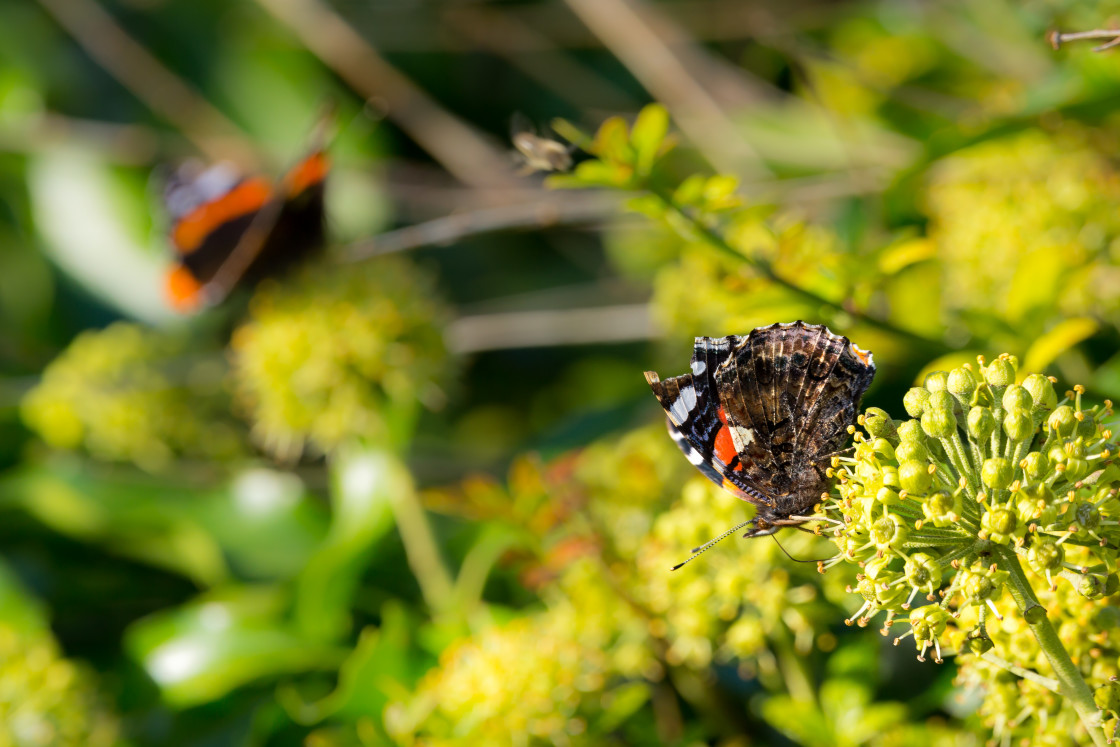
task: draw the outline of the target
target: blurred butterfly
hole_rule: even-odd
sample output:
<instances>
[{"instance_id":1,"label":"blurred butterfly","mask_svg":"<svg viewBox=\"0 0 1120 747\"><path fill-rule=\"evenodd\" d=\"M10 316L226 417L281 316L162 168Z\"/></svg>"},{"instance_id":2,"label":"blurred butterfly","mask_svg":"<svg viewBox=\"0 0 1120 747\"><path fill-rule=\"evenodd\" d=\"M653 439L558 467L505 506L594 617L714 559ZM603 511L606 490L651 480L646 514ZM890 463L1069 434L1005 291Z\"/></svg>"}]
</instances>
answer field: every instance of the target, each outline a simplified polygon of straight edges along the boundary
<instances>
[{"instance_id":1,"label":"blurred butterfly","mask_svg":"<svg viewBox=\"0 0 1120 747\"><path fill-rule=\"evenodd\" d=\"M275 183L260 176L244 176L228 162L205 167L193 161L183 165L169 179L164 190L164 201L172 220L170 239L178 257L166 276L165 293L170 306L181 312L190 312L222 302L238 285L250 284L281 271L309 255L324 243L324 182L330 166L319 133L305 155Z\"/></svg>"}]
</instances>

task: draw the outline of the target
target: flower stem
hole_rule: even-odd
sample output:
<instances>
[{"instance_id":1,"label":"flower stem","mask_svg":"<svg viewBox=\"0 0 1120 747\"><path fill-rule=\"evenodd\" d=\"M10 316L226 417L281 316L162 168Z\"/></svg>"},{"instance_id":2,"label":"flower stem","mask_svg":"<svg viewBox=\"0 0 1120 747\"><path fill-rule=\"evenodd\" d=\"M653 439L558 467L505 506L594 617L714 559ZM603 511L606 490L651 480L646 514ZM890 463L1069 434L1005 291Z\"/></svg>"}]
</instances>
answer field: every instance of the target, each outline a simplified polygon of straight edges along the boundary
<instances>
[{"instance_id":1,"label":"flower stem","mask_svg":"<svg viewBox=\"0 0 1120 747\"><path fill-rule=\"evenodd\" d=\"M1102 746L1106 744L1100 711L1095 704L1092 691L1071 659L1056 631L1036 597L1014 551L994 544L992 548L1001 569L1009 572L1009 585L1013 598L1052 667L1061 693L1070 700L1094 744Z\"/></svg>"}]
</instances>

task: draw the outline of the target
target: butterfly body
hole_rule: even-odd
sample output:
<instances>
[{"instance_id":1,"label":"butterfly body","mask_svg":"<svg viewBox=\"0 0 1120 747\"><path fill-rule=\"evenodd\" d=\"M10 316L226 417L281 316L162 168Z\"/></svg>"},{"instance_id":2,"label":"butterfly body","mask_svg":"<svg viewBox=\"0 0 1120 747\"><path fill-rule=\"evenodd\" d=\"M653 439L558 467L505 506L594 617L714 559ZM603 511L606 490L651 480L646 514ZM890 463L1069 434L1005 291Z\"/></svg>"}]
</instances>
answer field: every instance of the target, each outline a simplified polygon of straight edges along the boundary
<instances>
[{"instance_id":1,"label":"butterfly body","mask_svg":"<svg viewBox=\"0 0 1120 747\"><path fill-rule=\"evenodd\" d=\"M667 414L669 432L689 461L714 482L758 509L749 536L774 533L779 527L799 525L828 490L827 474L831 458L846 442L848 426L855 421L861 399L876 372L871 354L821 326L797 322L754 329L749 335L718 338L696 337L690 373L661 381L655 372L646 372L646 379Z\"/></svg>"}]
</instances>

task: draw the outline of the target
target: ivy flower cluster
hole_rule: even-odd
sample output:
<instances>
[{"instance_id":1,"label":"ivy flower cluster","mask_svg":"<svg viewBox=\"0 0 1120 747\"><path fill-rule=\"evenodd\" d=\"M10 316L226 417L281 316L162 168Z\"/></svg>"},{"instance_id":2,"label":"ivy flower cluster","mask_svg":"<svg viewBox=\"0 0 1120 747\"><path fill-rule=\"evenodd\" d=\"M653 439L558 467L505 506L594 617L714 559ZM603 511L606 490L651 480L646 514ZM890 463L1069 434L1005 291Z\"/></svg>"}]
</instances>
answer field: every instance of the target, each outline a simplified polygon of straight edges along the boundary
<instances>
[{"instance_id":1,"label":"ivy flower cluster","mask_svg":"<svg viewBox=\"0 0 1120 747\"><path fill-rule=\"evenodd\" d=\"M23 399L20 412L25 423L52 447L65 450L84 449L97 459L131 462L151 472L167 467L176 456L217 459L233 457L242 451L235 424L219 415L225 403L221 393L222 369L220 361L186 360L183 341L173 336L119 321L101 330L84 331L45 370L39 383Z\"/></svg>"},{"instance_id":2,"label":"ivy flower cluster","mask_svg":"<svg viewBox=\"0 0 1120 747\"><path fill-rule=\"evenodd\" d=\"M441 384L447 379L450 361L443 339L442 324L447 314L428 277L406 262L389 258L352 266L315 264L284 283L264 283L252 300L249 320L235 331L231 342L232 372L237 403L251 423L256 440L279 457L297 457L308 445L324 453L356 437L382 442L400 440L409 434L417 405L437 406L443 399Z\"/></svg>"},{"instance_id":3,"label":"ivy flower cluster","mask_svg":"<svg viewBox=\"0 0 1120 747\"><path fill-rule=\"evenodd\" d=\"M60 656L57 645L47 633L21 631L7 625L0 625L0 744L24 747L52 746L57 747L108 747L119 743L117 718L105 708L85 672L73 663Z\"/></svg>"},{"instance_id":4,"label":"ivy flower cluster","mask_svg":"<svg viewBox=\"0 0 1120 747\"><path fill-rule=\"evenodd\" d=\"M1019 376L1016 357L1004 354L991 362L931 373L903 398L909 420L896 422L883 410L871 408L861 418L853 454L834 458L832 470L839 490L822 505L826 515L838 517L838 527L830 532L841 554L824 565L855 563L860 569L855 588L863 603L847 622L864 626L879 617L885 636L897 622L908 627L894 642L911 639L920 657L941 660L948 651L976 654L987 668L1001 668L1033 685L1053 683L1053 690L1069 690L1077 673L1092 686L1109 687L1117 665L1095 638L1108 633L1111 597L1120 589L1116 574L1120 505L1114 485L1120 474L1112 460L1117 448L1107 423L1112 413L1111 402L1089 405L1079 385L1059 399L1053 379L1037 374ZM1095 708L1070 711L1062 698L1040 698L1033 707L1016 698L1013 714L998 704L1008 680L996 678L984 706L992 724L1037 727L1049 712L1068 708L1066 720L1094 721ZM1046 612L1050 612L1059 627L1056 635ZM1077 627L1100 618L1101 625ZM1061 722L1051 715L1049 729Z\"/></svg>"}]
</instances>

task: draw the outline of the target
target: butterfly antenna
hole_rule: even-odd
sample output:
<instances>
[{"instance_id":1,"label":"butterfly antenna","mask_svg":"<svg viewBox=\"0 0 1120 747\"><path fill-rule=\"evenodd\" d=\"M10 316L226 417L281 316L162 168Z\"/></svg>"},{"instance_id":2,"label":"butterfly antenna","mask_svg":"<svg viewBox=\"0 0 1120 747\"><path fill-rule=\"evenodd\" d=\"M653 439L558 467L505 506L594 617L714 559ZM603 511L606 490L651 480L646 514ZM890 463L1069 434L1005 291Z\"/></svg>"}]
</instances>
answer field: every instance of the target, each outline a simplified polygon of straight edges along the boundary
<instances>
[{"instance_id":1,"label":"butterfly antenna","mask_svg":"<svg viewBox=\"0 0 1120 747\"><path fill-rule=\"evenodd\" d=\"M770 535L781 550L791 561L802 563L818 563L833 559L831 557L817 560L801 559L794 558L781 544L777 539L776 534L772 534Z\"/></svg>"},{"instance_id":2,"label":"butterfly antenna","mask_svg":"<svg viewBox=\"0 0 1120 747\"><path fill-rule=\"evenodd\" d=\"M670 571L674 571L682 567L716 544L754 521L754 518L741 523L723 533L717 537L698 547L692 549L692 555L684 561L677 565L672 567Z\"/></svg>"}]
</instances>

